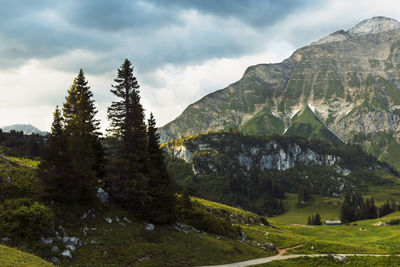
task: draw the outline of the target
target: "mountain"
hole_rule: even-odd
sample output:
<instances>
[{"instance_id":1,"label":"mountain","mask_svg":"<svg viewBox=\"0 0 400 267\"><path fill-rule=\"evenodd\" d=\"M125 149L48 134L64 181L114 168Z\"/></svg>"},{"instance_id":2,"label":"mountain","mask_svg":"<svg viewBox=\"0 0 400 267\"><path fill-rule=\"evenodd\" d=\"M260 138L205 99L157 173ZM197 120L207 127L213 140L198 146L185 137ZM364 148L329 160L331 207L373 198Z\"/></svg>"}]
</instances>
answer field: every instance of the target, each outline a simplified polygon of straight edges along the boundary
<instances>
[{"instance_id":1,"label":"mountain","mask_svg":"<svg viewBox=\"0 0 400 267\"><path fill-rule=\"evenodd\" d=\"M400 79L400 23L393 19L382 17L375 17L364 21L347 31L341 30L295 51L288 59L276 64L261 64L249 67L240 80L223 89L212 93L187 107L182 114L159 130L163 142L177 137L223 129L236 128L247 134L301 134L307 137L321 138L335 143L339 140L348 143L358 143L366 150L400 169L400 164L396 159L400 154ZM316 117L311 124L300 118L303 113L306 118ZM309 116L309 109L311 109L313 116Z\"/></svg>"},{"instance_id":2,"label":"mountain","mask_svg":"<svg viewBox=\"0 0 400 267\"><path fill-rule=\"evenodd\" d=\"M1 127L1 130L4 132L9 132L12 130L14 130L18 132L22 132L26 135L37 134L41 135L45 135L49 132L42 131L39 129L30 124L15 124L13 125Z\"/></svg>"}]
</instances>

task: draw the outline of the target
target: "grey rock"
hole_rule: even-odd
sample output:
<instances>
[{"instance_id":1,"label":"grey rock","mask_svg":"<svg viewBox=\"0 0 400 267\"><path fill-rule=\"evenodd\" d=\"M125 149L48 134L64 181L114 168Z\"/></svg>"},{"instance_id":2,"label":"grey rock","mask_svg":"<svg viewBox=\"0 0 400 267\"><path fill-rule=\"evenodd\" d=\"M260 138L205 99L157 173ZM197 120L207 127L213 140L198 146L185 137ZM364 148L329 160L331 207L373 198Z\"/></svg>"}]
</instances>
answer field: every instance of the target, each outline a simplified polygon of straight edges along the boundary
<instances>
[{"instance_id":1,"label":"grey rock","mask_svg":"<svg viewBox=\"0 0 400 267\"><path fill-rule=\"evenodd\" d=\"M344 255L343 255L337 254L339 255L333 255L333 259L338 262L345 262L349 259Z\"/></svg>"},{"instance_id":2,"label":"grey rock","mask_svg":"<svg viewBox=\"0 0 400 267\"><path fill-rule=\"evenodd\" d=\"M127 217L123 217L123 220L127 222L128 223L132 223Z\"/></svg>"},{"instance_id":3,"label":"grey rock","mask_svg":"<svg viewBox=\"0 0 400 267\"><path fill-rule=\"evenodd\" d=\"M275 250L275 246L271 243L267 243L265 244L264 245L264 246L266 249Z\"/></svg>"},{"instance_id":4,"label":"grey rock","mask_svg":"<svg viewBox=\"0 0 400 267\"><path fill-rule=\"evenodd\" d=\"M109 197L108 193L103 190L102 188L98 188L97 192L97 196L100 200L100 201L104 203L108 203L109 201Z\"/></svg>"},{"instance_id":5,"label":"grey rock","mask_svg":"<svg viewBox=\"0 0 400 267\"><path fill-rule=\"evenodd\" d=\"M69 237L65 236L67 237L63 237L63 243L70 245L79 246L83 245L82 244L79 238L77 237Z\"/></svg>"},{"instance_id":6,"label":"grey rock","mask_svg":"<svg viewBox=\"0 0 400 267\"><path fill-rule=\"evenodd\" d=\"M155 228L154 224L150 223L145 223L144 225L144 229L147 231L153 231Z\"/></svg>"},{"instance_id":7,"label":"grey rock","mask_svg":"<svg viewBox=\"0 0 400 267\"><path fill-rule=\"evenodd\" d=\"M71 251L75 251L76 247L73 245L67 245L66 248Z\"/></svg>"},{"instance_id":8,"label":"grey rock","mask_svg":"<svg viewBox=\"0 0 400 267\"><path fill-rule=\"evenodd\" d=\"M71 259L72 257L71 251L69 250L65 250L60 254L63 256Z\"/></svg>"},{"instance_id":9,"label":"grey rock","mask_svg":"<svg viewBox=\"0 0 400 267\"><path fill-rule=\"evenodd\" d=\"M46 238L42 237L39 242L42 243L46 244L50 244L53 243L54 239L51 237Z\"/></svg>"}]
</instances>

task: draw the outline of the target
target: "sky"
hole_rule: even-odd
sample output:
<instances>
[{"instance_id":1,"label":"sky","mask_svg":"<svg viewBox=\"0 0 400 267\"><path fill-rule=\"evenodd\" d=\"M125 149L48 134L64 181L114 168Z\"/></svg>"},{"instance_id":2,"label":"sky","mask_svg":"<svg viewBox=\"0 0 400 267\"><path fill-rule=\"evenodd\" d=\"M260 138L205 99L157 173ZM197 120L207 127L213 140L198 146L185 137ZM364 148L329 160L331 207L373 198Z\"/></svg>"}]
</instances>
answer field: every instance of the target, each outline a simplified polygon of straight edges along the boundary
<instances>
[{"instance_id":1,"label":"sky","mask_svg":"<svg viewBox=\"0 0 400 267\"><path fill-rule=\"evenodd\" d=\"M118 69L126 57L133 63L134 73L140 85L141 100L147 115L152 111L159 127L178 117L187 106L212 92L223 88L240 79L248 66L263 63L278 63L288 57L297 49L340 29L348 30L362 20L377 16L385 16L400 20L400 3L396 0L220 0L71 0L65 1L43 0L16 0L0 2L0 127L13 124L31 124L42 130L50 130L52 113L57 105L62 106L68 89L82 67L95 98L98 111L97 117L101 122L102 132L108 127L107 108L114 99L110 91Z\"/></svg>"}]
</instances>

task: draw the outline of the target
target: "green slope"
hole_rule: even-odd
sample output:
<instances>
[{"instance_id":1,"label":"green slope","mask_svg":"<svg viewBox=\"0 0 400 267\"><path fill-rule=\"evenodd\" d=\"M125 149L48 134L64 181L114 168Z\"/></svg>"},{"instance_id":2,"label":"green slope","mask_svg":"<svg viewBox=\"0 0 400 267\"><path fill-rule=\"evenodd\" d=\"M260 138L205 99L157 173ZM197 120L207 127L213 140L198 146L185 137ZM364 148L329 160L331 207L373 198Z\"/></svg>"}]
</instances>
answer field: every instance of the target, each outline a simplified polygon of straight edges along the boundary
<instances>
[{"instance_id":1,"label":"green slope","mask_svg":"<svg viewBox=\"0 0 400 267\"><path fill-rule=\"evenodd\" d=\"M298 113L291 119L290 126L284 134L288 136L301 136L307 139L318 139L326 141L332 144L343 144L343 142L337 137L319 120L308 106L300 113Z\"/></svg>"},{"instance_id":2,"label":"green slope","mask_svg":"<svg viewBox=\"0 0 400 267\"><path fill-rule=\"evenodd\" d=\"M39 267L54 266L49 263L38 257L12 248L1 245L0 246L0 266L20 266Z\"/></svg>"},{"instance_id":3,"label":"green slope","mask_svg":"<svg viewBox=\"0 0 400 267\"><path fill-rule=\"evenodd\" d=\"M400 157L400 145L393 136L393 133L389 131L381 132L368 133L367 135L359 133L360 134L355 135L352 141L361 144L364 150L371 154L375 156L380 160L386 162L398 170L400 170L400 161L398 160Z\"/></svg>"},{"instance_id":4,"label":"green slope","mask_svg":"<svg viewBox=\"0 0 400 267\"><path fill-rule=\"evenodd\" d=\"M265 108L255 115L249 120L241 127L241 131L245 134L251 134L255 135L264 134L281 134L284 129L284 122L280 119L276 117L272 114L271 109Z\"/></svg>"}]
</instances>

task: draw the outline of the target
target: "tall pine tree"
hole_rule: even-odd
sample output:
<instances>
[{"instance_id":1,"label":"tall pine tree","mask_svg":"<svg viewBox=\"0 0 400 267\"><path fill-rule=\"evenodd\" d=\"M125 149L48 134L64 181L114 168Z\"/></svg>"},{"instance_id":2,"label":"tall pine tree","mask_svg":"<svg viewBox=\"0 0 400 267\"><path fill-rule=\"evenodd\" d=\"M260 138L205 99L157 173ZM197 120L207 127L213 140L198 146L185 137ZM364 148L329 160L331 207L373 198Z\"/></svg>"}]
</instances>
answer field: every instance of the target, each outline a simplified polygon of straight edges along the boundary
<instances>
[{"instance_id":1,"label":"tall pine tree","mask_svg":"<svg viewBox=\"0 0 400 267\"><path fill-rule=\"evenodd\" d=\"M108 117L111 122L109 130L115 140L116 146L111 156L106 184L111 195L114 200L132 211L139 212L143 211L145 203L149 201L147 172L148 172L147 136L144 111L140 101L138 80L133 75L133 66L127 58L119 69L111 92L117 97L117 101L113 101L108 110Z\"/></svg>"},{"instance_id":2,"label":"tall pine tree","mask_svg":"<svg viewBox=\"0 0 400 267\"><path fill-rule=\"evenodd\" d=\"M149 171L148 175L149 179L149 190L150 201L147 203L145 211L146 211L145 217L153 222L166 223L174 219L175 197L171 185L171 179L168 173L163 153L160 147L159 140L160 136L157 132L156 123L153 115L151 112L147 127L148 144L149 166Z\"/></svg>"},{"instance_id":3,"label":"tall pine tree","mask_svg":"<svg viewBox=\"0 0 400 267\"><path fill-rule=\"evenodd\" d=\"M53 122L51 128L51 132L48 136L46 145L42 154L41 161L38 167L39 184L42 198L49 201L64 202L69 199L69 192L66 190L69 183L69 178L68 174L70 169L69 158L67 154L67 147L66 136L63 129L63 121L61 113L57 105L55 112L53 114Z\"/></svg>"},{"instance_id":4,"label":"tall pine tree","mask_svg":"<svg viewBox=\"0 0 400 267\"><path fill-rule=\"evenodd\" d=\"M99 177L97 178L102 160L101 155L97 149L99 149L99 122L95 118L97 111L94 104L93 95L87 82L82 68L69 90L63 108L65 132L67 140L67 151L71 167L68 173L68 182L65 189L69 194L69 201L89 201L94 200Z\"/></svg>"}]
</instances>

